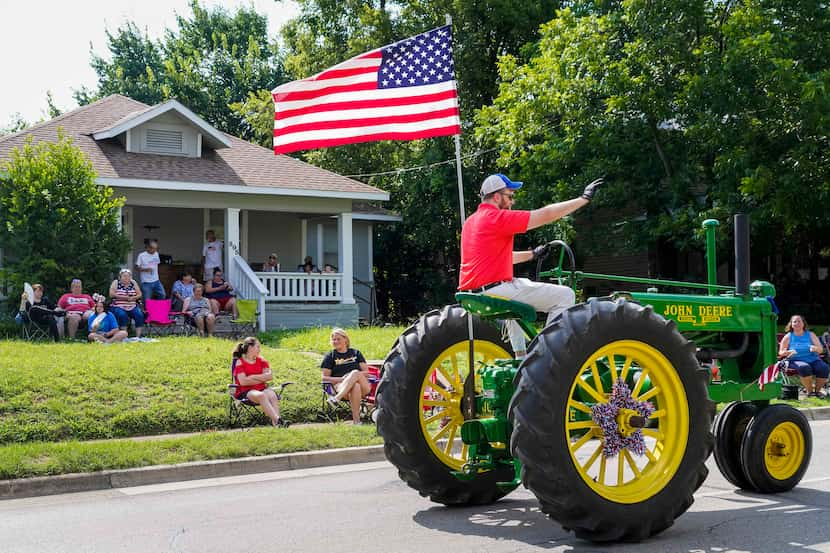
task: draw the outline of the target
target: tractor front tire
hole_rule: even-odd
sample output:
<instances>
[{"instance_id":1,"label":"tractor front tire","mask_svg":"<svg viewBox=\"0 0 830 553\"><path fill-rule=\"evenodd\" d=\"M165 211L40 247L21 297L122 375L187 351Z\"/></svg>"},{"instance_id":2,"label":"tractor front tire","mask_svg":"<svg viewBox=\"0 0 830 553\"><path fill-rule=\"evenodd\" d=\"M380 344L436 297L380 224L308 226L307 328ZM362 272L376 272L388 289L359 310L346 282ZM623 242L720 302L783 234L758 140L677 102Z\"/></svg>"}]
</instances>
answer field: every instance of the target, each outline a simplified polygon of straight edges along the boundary
<instances>
[{"instance_id":1,"label":"tractor front tire","mask_svg":"<svg viewBox=\"0 0 830 553\"><path fill-rule=\"evenodd\" d=\"M400 478L422 495L444 505L479 505L492 503L512 491L499 486L498 482L513 481L514 470L495 470L478 473L470 480L459 480L451 472L460 471L466 460L466 447L456 448L456 438L460 438L460 427L464 420L460 408L464 382L468 369L468 317L473 316L476 364L498 358L512 358L511 348L502 338L498 327L469 314L460 306L448 306L424 315L401 335L384 362L383 375L377 389L377 431L383 438L386 457L398 470Z\"/></svg>"},{"instance_id":2,"label":"tractor front tire","mask_svg":"<svg viewBox=\"0 0 830 553\"><path fill-rule=\"evenodd\" d=\"M754 488L745 475L741 457L741 445L746 429L756 412L756 407L750 402L732 402L725 406L723 410L718 414L713 425L714 437L714 458L721 473L730 483L741 489L752 490Z\"/></svg>"},{"instance_id":3,"label":"tractor front tire","mask_svg":"<svg viewBox=\"0 0 830 553\"><path fill-rule=\"evenodd\" d=\"M641 540L667 529L693 503L693 496L708 474L704 464L714 445L710 430L715 409L708 398L706 372L699 368L692 344L677 331L675 323L655 314L651 307L622 300L591 300L568 309L532 342L517 377L518 383L509 411L513 427L511 451L522 463L522 482L539 499L542 511L581 538L596 542ZM639 405L648 403L654 410L643 427L620 408L616 423L621 433L606 434L594 419L592 407L617 408L619 403L610 400L611 384L622 380L625 385L616 388ZM646 448L641 456L627 446L606 456L604 445L619 439L624 433L640 433Z\"/></svg>"},{"instance_id":4,"label":"tractor front tire","mask_svg":"<svg viewBox=\"0 0 830 553\"><path fill-rule=\"evenodd\" d=\"M802 478L808 467L812 450L812 436L809 424L803 413L786 404L777 404L763 408L752 418L744 434L741 449L741 456L745 475L753 489L761 493L778 493L788 491L795 487Z\"/></svg>"}]
</instances>

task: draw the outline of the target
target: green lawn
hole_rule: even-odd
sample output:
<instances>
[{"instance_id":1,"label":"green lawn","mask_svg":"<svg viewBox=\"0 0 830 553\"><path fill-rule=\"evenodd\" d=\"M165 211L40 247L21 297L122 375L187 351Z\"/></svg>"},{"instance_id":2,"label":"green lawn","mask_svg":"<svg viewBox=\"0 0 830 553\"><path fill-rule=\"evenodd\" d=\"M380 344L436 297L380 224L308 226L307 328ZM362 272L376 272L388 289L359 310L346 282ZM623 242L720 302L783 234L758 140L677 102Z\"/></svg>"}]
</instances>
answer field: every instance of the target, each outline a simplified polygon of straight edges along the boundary
<instances>
[{"instance_id":1,"label":"green lawn","mask_svg":"<svg viewBox=\"0 0 830 553\"><path fill-rule=\"evenodd\" d=\"M230 377L229 364L234 342L220 339L178 338L170 337L155 342L106 345L78 343L30 343L19 341L0 341L0 445L38 441L84 440L196 431L227 428L227 387ZM290 380L297 383L288 389L282 405L284 417L295 422L315 422L321 405L319 364L322 352L328 350L328 328L264 334L262 355L271 363L276 381ZM402 329L397 327L350 330L353 345L363 351L367 358L383 358Z\"/></svg>"},{"instance_id":2,"label":"green lawn","mask_svg":"<svg viewBox=\"0 0 830 553\"><path fill-rule=\"evenodd\" d=\"M285 429L261 427L241 432L208 432L192 436L176 437L137 441L126 439L91 442L72 441L55 443L35 442L0 446L0 479L7 479L128 468L206 460L223 459L291 452L378 444L382 442L372 425L357 426L347 423L307 425Z\"/></svg>"}]
</instances>

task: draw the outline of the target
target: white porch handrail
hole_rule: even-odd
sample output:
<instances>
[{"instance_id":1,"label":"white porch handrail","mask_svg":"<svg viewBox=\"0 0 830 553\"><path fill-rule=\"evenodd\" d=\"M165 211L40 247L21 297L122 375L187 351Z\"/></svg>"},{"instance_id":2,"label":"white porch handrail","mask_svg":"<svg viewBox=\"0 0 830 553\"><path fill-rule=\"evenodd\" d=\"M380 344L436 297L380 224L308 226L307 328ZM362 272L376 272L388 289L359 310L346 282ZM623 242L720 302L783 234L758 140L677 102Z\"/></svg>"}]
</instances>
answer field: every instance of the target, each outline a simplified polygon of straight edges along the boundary
<instances>
[{"instance_id":1,"label":"white porch handrail","mask_svg":"<svg viewBox=\"0 0 830 553\"><path fill-rule=\"evenodd\" d=\"M269 292L255 273L251 269L247 262L240 255L232 254L232 261L234 268L233 278L238 282L232 282L239 296L244 299L253 299L257 300L259 317L258 318L258 327L260 332L265 331L265 299Z\"/></svg>"},{"instance_id":2,"label":"white porch handrail","mask_svg":"<svg viewBox=\"0 0 830 553\"><path fill-rule=\"evenodd\" d=\"M266 290L268 301L334 302L339 302L343 299L342 290L343 277L341 273L315 273L309 274L302 272L256 272L255 274Z\"/></svg>"}]
</instances>

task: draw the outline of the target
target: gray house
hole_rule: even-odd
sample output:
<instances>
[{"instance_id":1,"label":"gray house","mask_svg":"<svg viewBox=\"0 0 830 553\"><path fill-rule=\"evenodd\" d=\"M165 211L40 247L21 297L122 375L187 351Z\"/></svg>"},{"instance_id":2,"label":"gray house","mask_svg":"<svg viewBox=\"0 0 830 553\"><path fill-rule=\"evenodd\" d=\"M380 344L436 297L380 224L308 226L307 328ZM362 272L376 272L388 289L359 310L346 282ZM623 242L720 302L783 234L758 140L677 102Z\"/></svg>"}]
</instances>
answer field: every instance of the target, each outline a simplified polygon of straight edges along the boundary
<instances>
[{"instance_id":1,"label":"gray house","mask_svg":"<svg viewBox=\"0 0 830 553\"><path fill-rule=\"evenodd\" d=\"M201 279L200 263L206 230L212 229L224 243L224 264L226 275L242 297L258 300L260 307L260 329L314 325L355 325L360 317L373 317L373 236L377 225L401 220L398 216L372 205L389 199L387 192L285 156L277 156L270 150L218 131L175 99L152 107L120 95L113 95L15 134L0 138L0 160L32 136L35 142L57 140L59 128L88 156L98 174L98 181L126 199L121 218L124 230L133 242L133 250L123 264L131 268L147 237L158 238L161 252L169 262L159 272L168 292L178 273L188 270ZM307 274L298 269L307 255L320 268L331 263L336 272ZM271 253L279 254L280 272L261 272L261 265Z\"/></svg>"}]
</instances>

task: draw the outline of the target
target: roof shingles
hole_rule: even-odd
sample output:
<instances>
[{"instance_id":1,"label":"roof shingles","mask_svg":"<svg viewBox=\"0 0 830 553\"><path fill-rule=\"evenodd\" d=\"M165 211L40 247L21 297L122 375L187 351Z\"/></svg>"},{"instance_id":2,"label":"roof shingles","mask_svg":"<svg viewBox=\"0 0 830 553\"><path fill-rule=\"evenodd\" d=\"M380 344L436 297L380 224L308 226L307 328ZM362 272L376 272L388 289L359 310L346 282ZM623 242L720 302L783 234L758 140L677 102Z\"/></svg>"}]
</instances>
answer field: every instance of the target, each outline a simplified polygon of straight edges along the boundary
<instances>
[{"instance_id":1,"label":"roof shingles","mask_svg":"<svg viewBox=\"0 0 830 553\"><path fill-rule=\"evenodd\" d=\"M120 95L113 95L15 134L0 138L0 160L7 158L14 147L21 147L31 135L36 142L57 140L59 127L89 157L99 177L247 186L349 193L383 193L382 190L283 155L276 155L270 150L229 135L232 147L215 150L204 147L201 158L194 158L127 152L117 139L96 140L90 135L101 129L111 127L128 117L132 117L146 110L149 106Z\"/></svg>"}]
</instances>

